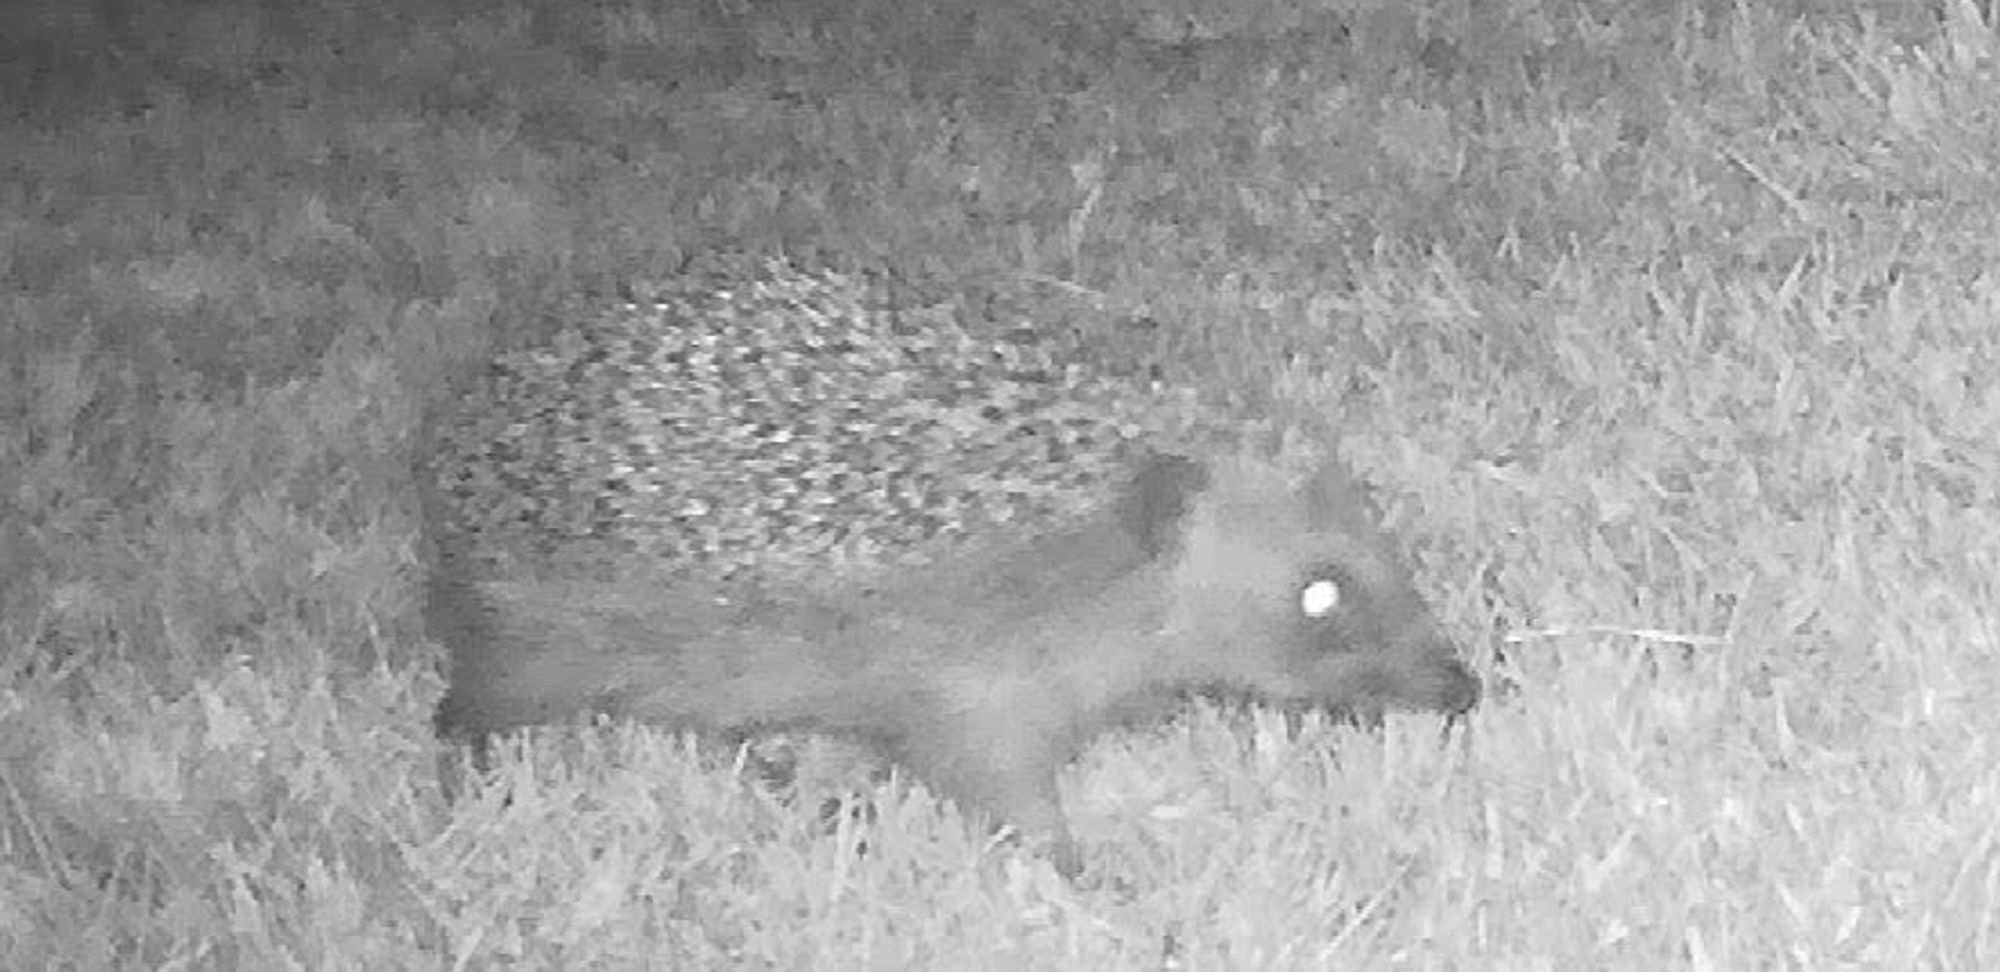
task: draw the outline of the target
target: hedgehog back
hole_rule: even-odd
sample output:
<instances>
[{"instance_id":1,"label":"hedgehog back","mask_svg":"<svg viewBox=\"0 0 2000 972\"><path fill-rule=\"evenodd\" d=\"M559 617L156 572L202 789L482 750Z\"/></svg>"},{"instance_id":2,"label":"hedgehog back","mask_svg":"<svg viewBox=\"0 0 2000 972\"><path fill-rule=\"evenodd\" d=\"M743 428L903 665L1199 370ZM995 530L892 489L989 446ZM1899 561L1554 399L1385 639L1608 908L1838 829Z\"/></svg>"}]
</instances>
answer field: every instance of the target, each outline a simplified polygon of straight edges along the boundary
<instances>
[{"instance_id":1,"label":"hedgehog back","mask_svg":"<svg viewBox=\"0 0 2000 972\"><path fill-rule=\"evenodd\" d=\"M949 306L898 311L872 282L770 259L684 274L616 305L568 307L565 326L545 345L502 355L439 427L434 472L447 546L490 564L641 564L668 574L789 580L927 562L990 533L1049 529L1093 511L1147 440L1184 425L1187 401L1097 372L1029 335L973 327Z\"/></svg>"}]
</instances>

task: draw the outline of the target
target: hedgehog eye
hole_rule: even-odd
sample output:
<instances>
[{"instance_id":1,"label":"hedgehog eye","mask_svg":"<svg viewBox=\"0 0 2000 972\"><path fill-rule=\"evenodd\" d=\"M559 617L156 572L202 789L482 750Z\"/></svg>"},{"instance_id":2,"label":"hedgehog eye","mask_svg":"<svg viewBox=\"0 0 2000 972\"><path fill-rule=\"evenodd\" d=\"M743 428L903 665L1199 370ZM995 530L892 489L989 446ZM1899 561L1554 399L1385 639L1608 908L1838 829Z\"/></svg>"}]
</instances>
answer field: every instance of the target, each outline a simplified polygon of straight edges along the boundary
<instances>
[{"instance_id":1,"label":"hedgehog eye","mask_svg":"<svg viewBox=\"0 0 2000 972\"><path fill-rule=\"evenodd\" d=\"M1300 591L1299 602L1301 611L1309 618L1324 618L1339 608L1342 600L1342 593L1339 583L1331 579L1322 578L1306 583Z\"/></svg>"}]
</instances>

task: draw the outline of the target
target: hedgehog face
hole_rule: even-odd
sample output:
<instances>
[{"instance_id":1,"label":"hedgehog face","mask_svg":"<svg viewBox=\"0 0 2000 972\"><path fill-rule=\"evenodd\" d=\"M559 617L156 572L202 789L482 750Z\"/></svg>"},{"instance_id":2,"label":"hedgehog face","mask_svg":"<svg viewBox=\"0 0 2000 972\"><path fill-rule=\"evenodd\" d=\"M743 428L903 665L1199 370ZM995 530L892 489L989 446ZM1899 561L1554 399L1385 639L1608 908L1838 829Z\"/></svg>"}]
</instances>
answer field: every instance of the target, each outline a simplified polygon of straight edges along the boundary
<instances>
[{"instance_id":1,"label":"hedgehog face","mask_svg":"<svg viewBox=\"0 0 2000 972\"><path fill-rule=\"evenodd\" d=\"M1196 657L1186 660L1199 681L1281 705L1324 708L1371 720L1390 707L1458 713L1477 703L1479 687L1409 581L1409 574L1339 468L1329 463L1300 485L1267 466L1236 461L1212 469L1206 490L1190 500L1173 581L1173 624Z\"/></svg>"},{"instance_id":2,"label":"hedgehog face","mask_svg":"<svg viewBox=\"0 0 2000 972\"><path fill-rule=\"evenodd\" d=\"M1415 593L1393 580L1369 582L1339 564L1312 567L1294 584L1295 614L1271 656L1284 674L1270 681L1275 701L1329 708L1370 722L1391 706L1459 714L1475 705L1480 695L1480 685L1458 658L1457 648L1439 632L1426 607Z\"/></svg>"}]
</instances>

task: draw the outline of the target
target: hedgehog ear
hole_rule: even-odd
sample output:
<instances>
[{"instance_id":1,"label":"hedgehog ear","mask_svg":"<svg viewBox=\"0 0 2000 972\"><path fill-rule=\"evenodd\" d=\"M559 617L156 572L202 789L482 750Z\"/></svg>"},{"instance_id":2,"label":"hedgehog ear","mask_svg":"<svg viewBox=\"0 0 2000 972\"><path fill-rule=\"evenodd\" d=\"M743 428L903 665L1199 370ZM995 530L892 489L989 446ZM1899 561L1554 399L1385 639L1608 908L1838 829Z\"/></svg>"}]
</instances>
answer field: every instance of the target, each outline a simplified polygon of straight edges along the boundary
<instances>
[{"instance_id":1,"label":"hedgehog ear","mask_svg":"<svg viewBox=\"0 0 2000 972\"><path fill-rule=\"evenodd\" d=\"M1123 500L1122 521L1149 558L1156 558L1175 550L1184 531L1185 520L1197 496L1209 485L1210 473L1204 464L1183 456L1163 453L1149 453L1140 462Z\"/></svg>"}]
</instances>

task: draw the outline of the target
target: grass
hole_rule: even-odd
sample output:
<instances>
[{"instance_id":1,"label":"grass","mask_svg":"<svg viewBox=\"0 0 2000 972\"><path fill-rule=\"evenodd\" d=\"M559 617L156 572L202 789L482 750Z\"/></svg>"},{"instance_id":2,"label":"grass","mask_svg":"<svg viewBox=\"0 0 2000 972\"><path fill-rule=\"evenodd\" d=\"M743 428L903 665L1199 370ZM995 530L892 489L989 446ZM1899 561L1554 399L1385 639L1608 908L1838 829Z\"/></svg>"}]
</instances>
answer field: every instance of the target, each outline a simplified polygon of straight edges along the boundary
<instances>
[{"instance_id":1,"label":"grass","mask_svg":"<svg viewBox=\"0 0 2000 972\"><path fill-rule=\"evenodd\" d=\"M2000 99L1990 12L1973 3L1433 2L806 3L64 4L11 5L0 221L0 849L0 948L13 968L1988 968L2000 966L2000 717L1995 717L2000 458ZM914 784L878 787L871 818L838 823L742 783L725 751L636 727L537 736L491 783L448 805L437 791L426 715L441 686L416 613L409 466L417 418L471 362L546 329L541 312L572 292L605 293L718 244L814 253L966 291L1006 288L1037 317L1157 321L1151 353L1179 377L1285 421L1328 420L1419 562L1422 584L1495 688L1459 744L1438 747L1435 719L1397 718L1378 734L1197 711L1163 728L1104 739L1064 781L1098 884L1066 887L1034 856L990 843Z\"/></svg>"}]
</instances>

